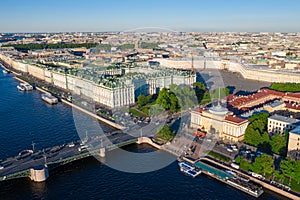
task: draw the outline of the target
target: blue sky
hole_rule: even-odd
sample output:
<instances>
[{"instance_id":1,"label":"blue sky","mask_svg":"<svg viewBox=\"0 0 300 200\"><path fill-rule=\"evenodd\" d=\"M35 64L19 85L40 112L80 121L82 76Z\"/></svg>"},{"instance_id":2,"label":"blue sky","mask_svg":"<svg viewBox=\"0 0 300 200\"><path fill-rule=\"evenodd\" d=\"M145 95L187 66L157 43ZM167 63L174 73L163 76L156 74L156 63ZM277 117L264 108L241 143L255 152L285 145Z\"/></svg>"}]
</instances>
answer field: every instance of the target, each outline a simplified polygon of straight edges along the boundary
<instances>
[{"instance_id":1,"label":"blue sky","mask_svg":"<svg viewBox=\"0 0 300 200\"><path fill-rule=\"evenodd\" d=\"M297 10L300 6L300 1L296 0L192 0L105 0L2 0L0 6L0 32L49 32L72 31L124 31L131 29L142 27L157 27L168 28L180 31L250 31L254 32L259 31L300 32L300 12Z\"/></svg>"}]
</instances>

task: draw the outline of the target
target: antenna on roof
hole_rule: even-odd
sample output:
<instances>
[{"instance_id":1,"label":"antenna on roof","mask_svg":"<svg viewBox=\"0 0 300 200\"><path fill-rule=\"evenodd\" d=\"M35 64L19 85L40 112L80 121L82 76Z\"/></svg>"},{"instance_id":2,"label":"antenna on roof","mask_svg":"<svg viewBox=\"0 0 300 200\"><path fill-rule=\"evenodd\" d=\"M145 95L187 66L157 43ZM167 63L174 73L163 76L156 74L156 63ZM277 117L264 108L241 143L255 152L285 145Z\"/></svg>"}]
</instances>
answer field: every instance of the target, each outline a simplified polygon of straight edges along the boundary
<instances>
[{"instance_id":1,"label":"antenna on roof","mask_svg":"<svg viewBox=\"0 0 300 200\"><path fill-rule=\"evenodd\" d=\"M218 105L216 106L220 107L221 106L220 103L220 90L221 88L219 86L218 91L219 89L218 94Z\"/></svg>"}]
</instances>

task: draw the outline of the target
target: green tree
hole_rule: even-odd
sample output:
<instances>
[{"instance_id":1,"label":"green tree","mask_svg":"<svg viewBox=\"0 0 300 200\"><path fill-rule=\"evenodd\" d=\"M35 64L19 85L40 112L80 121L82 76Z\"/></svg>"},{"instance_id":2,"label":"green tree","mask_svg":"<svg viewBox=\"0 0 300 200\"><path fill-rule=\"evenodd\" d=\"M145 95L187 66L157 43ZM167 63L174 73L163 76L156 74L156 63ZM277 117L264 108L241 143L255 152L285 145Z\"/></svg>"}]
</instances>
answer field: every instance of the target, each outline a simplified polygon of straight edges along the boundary
<instances>
[{"instance_id":1,"label":"green tree","mask_svg":"<svg viewBox=\"0 0 300 200\"><path fill-rule=\"evenodd\" d=\"M196 82L192 85L199 90L206 91L207 90L204 83L200 82Z\"/></svg>"},{"instance_id":2,"label":"green tree","mask_svg":"<svg viewBox=\"0 0 300 200\"><path fill-rule=\"evenodd\" d=\"M255 158L255 162L253 164L251 168L252 171L259 174L263 174L265 177L267 173L268 174L272 174L274 170L274 162L272 156L265 154L261 155L263 156L257 157Z\"/></svg>"},{"instance_id":3,"label":"green tree","mask_svg":"<svg viewBox=\"0 0 300 200\"><path fill-rule=\"evenodd\" d=\"M173 112L177 112L180 108L179 102L177 97L176 97L174 93L170 93L169 95L170 103L170 111Z\"/></svg>"},{"instance_id":4,"label":"green tree","mask_svg":"<svg viewBox=\"0 0 300 200\"><path fill-rule=\"evenodd\" d=\"M272 83L272 86L271 84L270 89L282 92L300 92L300 83Z\"/></svg>"},{"instance_id":5,"label":"green tree","mask_svg":"<svg viewBox=\"0 0 300 200\"><path fill-rule=\"evenodd\" d=\"M163 88L159 93L158 97L156 101L156 103L162 106L165 110L169 110L171 106L170 103L169 93L167 89L165 88Z\"/></svg>"},{"instance_id":6,"label":"green tree","mask_svg":"<svg viewBox=\"0 0 300 200\"><path fill-rule=\"evenodd\" d=\"M267 143L268 139L267 135L264 133L267 131L267 127L268 119L269 115L267 113L261 112L263 113L251 115L253 116L252 117L248 119L250 123L245 132L245 137L244 142L251 145L256 146L260 145L261 144Z\"/></svg>"},{"instance_id":7,"label":"green tree","mask_svg":"<svg viewBox=\"0 0 300 200\"><path fill-rule=\"evenodd\" d=\"M148 98L144 95L139 95L138 98L137 104L140 108L141 107L147 104L148 102Z\"/></svg>"},{"instance_id":8,"label":"green tree","mask_svg":"<svg viewBox=\"0 0 300 200\"><path fill-rule=\"evenodd\" d=\"M175 94L179 102L179 104L182 109L186 109L191 108L197 105L198 103L198 101L195 90L189 86L182 86L174 85L174 84L170 86L170 89L171 93Z\"/></svg>"},{"instance_id":9,"label":"green tree","mask_svg":"<svg viewBox=\"0 0 300 200\"><path fill-rule=\"evenodd\" d=\"M285 136L279 134L275 134L277 135L272 136L270 142L271 148L272 146L272 151L277 154L279 154L283 156L285 156L286 152L286 144L287 146Z\"/></svg>"},{"instance_id":10,"label":"green tree","mask_svg":"<svg viewBox=\"0 0 300 200\"><path fill-rule=\"evenodd\" d=\"M157 134L158 137L166 141L168 141L172 140L175 136L174 132L171 130L169 126L165 125L166 126L161 127Z\"/></svg>"},{"instance_id":11,"label":"green tree","mask_svg":"<svg viewBox=\"0 0 300 200\"><path fill-rule=\"evenodd\" d=\"M229 95L230 94L230 90L227 88L218 88L209 92L212 94L210 94L213 100L218 99L219 99L220 96L220 99L222 99Z\"/></svg>"},{"instance_id":12,"label":"green tree","mask_svg":"<svg viewBox=\"0 0 300 200\"><path fill-rule=\"evenodd\" d=\"M268 133L266 132L264 132L262 136L262 143L269 143L270 142L270 138Z\"/></svg>"},{"instance_id":13,"label":"green tree","mask_svg":"<svg viewBox=\"0 0 300 200\"><path fill-rule=\"evenodd\" d=\"M269 152L273 151L271 149L270 142L270 138L268 133L266 132L264 132L261 136L261 140L260 144L256 147L258 147L260 151L265 152L271 153Z\"/></svg>"},{"instance_id":14,"label":"green tree","mask_svg":"<svg viewBox=\"0 0 300 200\"><path fill-rule=\"evenodd\" d=\"M245 132L245 136L244 141L246 143L254 146L258 146L262 141L262 138L259 132L259 131L254 129L253 125L250 124L247 128Z\"/></svg>"},{"instance_id":15,"label":"green tree","mask_svg":"<svg viewBox=\"0 0 300 200\"><path fill-rule=\"evenodd\" d=\"M209 92L208 91L204 91L206 92L204 93L202 98L200 102L200 105L206 104L211 102L211 96Z\"/></svg>"},{"instance_id":16,"label":"green tree","mask_svg":"<svg viewBox=\"0 0 300 200\"><path fill-rule=\"evenodd\" d=\"M284 175L278 171L275 171L274 174L274 178L275 176L276 180L280 180L278 181L283 182L284 178Z\"/></svg>"},{"instance_id":17,"label":"green tree","mask_svg":"<svg viewBox=\"0 0 300 200\"><path fill-rule=\"evenodd\" d=\"M156 116L162 114L165 110L163 107L158 104L153 105L151 106L149 111L149 115L154 116Z\"/></svg>"},{"instance_id":18,"label":"green tree","mask_svg":"<svg viewBox=\"0 0 300 200\"><path fill-rule=\"evenodd\" d=\"M300 182L300 160L296 161L298 162L295 162L294 169L295 167L294 178L297 182L298 185Z\"/></svg>"},{"instance_id":19,"label":"green tree","mask_svg":"<svg viewBox=\"0 0 300 200\"><path fill-rule=\"evenodd\" d=\"M283 160L280 162L280 169L285 176L289 177L289 184L291 184L291 179L294 177L295 173L294 161L288 158L289 159Z\"/></svg>"}]
</instances>

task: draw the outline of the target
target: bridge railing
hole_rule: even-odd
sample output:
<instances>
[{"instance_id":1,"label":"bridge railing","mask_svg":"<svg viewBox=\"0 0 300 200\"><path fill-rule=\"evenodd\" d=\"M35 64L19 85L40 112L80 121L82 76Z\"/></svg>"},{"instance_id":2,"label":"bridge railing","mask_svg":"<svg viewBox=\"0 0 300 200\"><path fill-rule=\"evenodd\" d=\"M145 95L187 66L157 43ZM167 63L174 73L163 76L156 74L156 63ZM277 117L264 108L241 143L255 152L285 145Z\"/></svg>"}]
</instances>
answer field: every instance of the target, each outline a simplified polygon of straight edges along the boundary
<instances>
[{"instance_id":1,"label":"bridge railing","mask_svg":"<svg viewBox=\"0 0 300 200\"><path fill-rule=\"evenodd\" d=\"M0 181L9 180L11 179L22 178L30 177L30 169L25 169L27 170L20 171L15 173L0 177Z\"/></svg>"}]
</instances>

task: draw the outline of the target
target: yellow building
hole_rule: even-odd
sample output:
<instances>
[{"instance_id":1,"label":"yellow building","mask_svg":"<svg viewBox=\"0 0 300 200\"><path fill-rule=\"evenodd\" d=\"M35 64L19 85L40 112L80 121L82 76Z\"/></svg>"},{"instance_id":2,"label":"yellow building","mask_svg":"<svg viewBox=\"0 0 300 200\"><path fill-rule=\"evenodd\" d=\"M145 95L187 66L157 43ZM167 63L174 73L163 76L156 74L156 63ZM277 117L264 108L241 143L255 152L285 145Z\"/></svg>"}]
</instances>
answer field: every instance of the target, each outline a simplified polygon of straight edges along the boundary
<instances>
[{"instance_id":1,"label":"yellow building","mask_svg":"<svg viewBox=\"0 0 300 200\"><path fill-rule=\"evenodd\" d=\"M191 112L191 127L200 129L213 134L218 134L219 139L228 141L233 142L238 142L243 140L244 138L245 131L250 121L235 116L225 108L224 108L219 104L208 109L204 108L197 109Z\"/></svg>"},{"instance_id":2,"label":"yellow building","mask_svg":"<svg viewBox=\"0 0 300 200\"><path fill-rule=\"evenodd\" d=\"M294 159L299 160L300 158L300 126L298 126L298 127L289 132L288 150L288 156Z\"/></svg>"}]
</instances>

